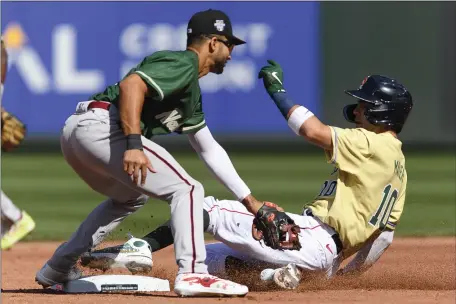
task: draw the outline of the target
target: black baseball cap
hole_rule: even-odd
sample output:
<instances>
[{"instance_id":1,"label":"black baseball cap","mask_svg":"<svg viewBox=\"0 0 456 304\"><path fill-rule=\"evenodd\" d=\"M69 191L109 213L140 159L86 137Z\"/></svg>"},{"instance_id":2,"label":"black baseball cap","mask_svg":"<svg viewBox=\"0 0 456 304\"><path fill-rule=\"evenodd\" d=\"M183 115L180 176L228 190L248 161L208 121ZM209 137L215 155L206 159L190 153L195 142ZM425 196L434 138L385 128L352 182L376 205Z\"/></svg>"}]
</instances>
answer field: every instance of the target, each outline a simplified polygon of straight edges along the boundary
<instances>
[{"instance_id":1,"label":"black baseball cap","mask_svg":"<svg viewBox=\"0 0 456 304\"><path fill-rule=\"evenodd\" d=\"M245 44L246 42L234 36L232 30L232 25L230 20L228 16L223 12L219 10L215 10L209 9L209 10L197 12L191 18L188 24L187 31L187 36L209 35L212 34L221 35L227 37L228 41L234 45L238 45Z\"/></svg>"}]
</instances>

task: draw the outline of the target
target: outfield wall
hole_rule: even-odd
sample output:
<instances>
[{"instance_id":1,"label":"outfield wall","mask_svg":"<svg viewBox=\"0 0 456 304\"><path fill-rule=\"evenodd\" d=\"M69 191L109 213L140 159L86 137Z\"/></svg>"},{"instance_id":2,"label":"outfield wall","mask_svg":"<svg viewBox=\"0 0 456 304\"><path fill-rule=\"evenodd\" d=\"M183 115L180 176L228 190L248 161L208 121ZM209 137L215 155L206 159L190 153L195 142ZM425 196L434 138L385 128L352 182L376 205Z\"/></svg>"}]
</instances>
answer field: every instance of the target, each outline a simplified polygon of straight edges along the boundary
<instances>
[{"instance_id":1,"label":"outfield wall","mask_svg":"<svg viewBox=\"0 0 456 304\"><path fill-rule=\"evenodd\" d=\"M415 107L401 137L407 145L434 147L454 145L456 141L454 115L456 111L456 50L454 38L456 33L456 3L430 2L379 2L375 3L351 2L288 2L284 3L226 2L170 3L154 2L1 2L1 17L2 34L8 47L10 63L2 105L25 121L29 130L29 137L23 151L34 150L36 146L55 145L58 134L66 118L73 110L76 103L87 98L107 85L118 81L126 71L149 53L162 49L179 49L184 47L186 22L193 12L209 8L222 9L230 15L235 25L234 32L249 43L236 49L224 75L219 76L211 75L201 81L204 108L210 128L220 140L236 147L239 140L243 146L265 146L296 145L308 148L295 138L256 77L258 71L268 58L274 58L284 66L287 89L296 102L306 105L327 123L348 127L341 114L341 107L352 100L342 92L357 87L366 75L378 73L395 77L409 88L415 100ZM185 139L168 138L157 141L176 143L186 148Z\"/></svg>"},{"instance_id":2,"label":"outfield wall","mask_svg":"<svg viewBox=\"0 0 456 304\"><path fill-rule=\"evenodd\" d=\"M327 2L321 4L321 30L323 58L321 69L324 76L321 82L323 115L326 120L342 125L346 125L340 114L340 105L347 101L343 93L343 89L354 88L366 74L373 73L386 74L396 78L405 84L412 93L415 103L413 111L401 136L405 142L417 142L426 144L455 143L456 127L454 116L456 109L456 2L451 2Z\"/></svg>"}]
</instances>

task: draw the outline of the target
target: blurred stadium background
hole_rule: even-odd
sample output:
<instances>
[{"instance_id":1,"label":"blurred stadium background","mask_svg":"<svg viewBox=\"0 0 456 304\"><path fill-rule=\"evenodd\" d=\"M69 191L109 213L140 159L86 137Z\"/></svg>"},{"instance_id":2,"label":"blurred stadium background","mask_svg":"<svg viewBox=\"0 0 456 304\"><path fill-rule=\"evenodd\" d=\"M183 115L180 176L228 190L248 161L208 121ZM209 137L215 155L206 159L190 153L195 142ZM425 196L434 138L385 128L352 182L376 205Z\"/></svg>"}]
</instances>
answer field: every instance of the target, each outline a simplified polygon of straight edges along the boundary
<instances>
[{"instance_id":1,"label":"blurred stadium background","mask_svg":"<svg viewBox=\"0 0 456 304\"><path fill-rule=\"evenodd\" d=\"M9 66L2 105L25 122L29 129L28 139L17 151L2 154L2 188L18 206L30 213L37 223L37 227L27 240L62 240L68 238L85 217L103 198L89 188L73 173L60 154L58 136L65 120L79 102L121 78L124 73L148 54L161 49L179 49L185 46L185 25L194 12L210 8L223 10L231 17L236 35L249 43L236 49L225 73L220 76L211 75L201 81L206 119L215 136L227 150L240 174L259 198L276 202L292 212L300 212L302 205L316 194L323 179L331 168L325 162L322 152L294 136L256 78L259 70L271 57L283 65L287 89L294 100L309 107L324 121L333 125L348 127L341 114L342 105L353 101L342 92L346 89L357 88L364 77L370 74L386 74L404 83L412 93L416 105L402 134L409 178L408 197L402 222L397 229L401 235L455 235L455 180L456 46L456 4L448 2L284 2L132 2L17 2L1 1L1 31L9 53ZM206 194L222 198L231 198L229 193L215 181L183 137L167 136L156 141L172 152L188 172L205 185ZM169 217L168 206L163 202L151 200L144 208L126 220L110 238L123 240L128 231L140 237Z\"/></svg>"}]
</instances>

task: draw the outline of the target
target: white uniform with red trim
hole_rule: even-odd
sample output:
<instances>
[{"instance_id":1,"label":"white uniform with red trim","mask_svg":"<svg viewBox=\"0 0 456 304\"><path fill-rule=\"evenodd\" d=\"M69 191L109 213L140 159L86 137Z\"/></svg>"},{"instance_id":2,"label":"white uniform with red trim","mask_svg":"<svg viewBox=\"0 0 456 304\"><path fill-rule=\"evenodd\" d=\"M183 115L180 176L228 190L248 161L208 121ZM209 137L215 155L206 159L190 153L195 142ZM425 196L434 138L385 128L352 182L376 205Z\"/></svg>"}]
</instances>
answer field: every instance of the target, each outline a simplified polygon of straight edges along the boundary
<instances>
[{"instance_id":1,"label":"white uniform with red trim","mask_svg":"<svg viewBox=\"0 0 456 304\"><path fill-rule=\"evenodd\" d=\"M291 263L297 264L301 269L316 272L321 272L329 276L338 268L340 263L335 243L332 237L335 233L334 229L312 216L301 216L296 214L286 213L302 228L299 237L302 247L301 251L293 250L275 250L268 247L262 242L255 241L252 236L252 224L253 216L246 208L235 201L227 200L218 200L213 197L206 197L204 203L204 209L209 212L210 220L207 232L213 234L216 239L222 242L206 245L207 257L206 262L209 268L209 272L213 274L224 274L224 261L227 256L233 256L243 260L258 260L282 266Z\"/></svg>"}]
</instances>

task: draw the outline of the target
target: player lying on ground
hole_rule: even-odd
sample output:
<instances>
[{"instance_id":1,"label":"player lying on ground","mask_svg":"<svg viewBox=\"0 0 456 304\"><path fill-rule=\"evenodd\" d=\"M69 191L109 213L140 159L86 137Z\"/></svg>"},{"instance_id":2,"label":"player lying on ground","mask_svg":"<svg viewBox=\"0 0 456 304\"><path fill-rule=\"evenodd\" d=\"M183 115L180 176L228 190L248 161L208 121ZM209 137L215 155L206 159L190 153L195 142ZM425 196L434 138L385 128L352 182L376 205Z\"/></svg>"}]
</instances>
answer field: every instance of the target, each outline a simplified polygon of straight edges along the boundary
<instances>
[{"instance_id":1,"label":"player lying on ground","mask_svg":"<svg viewBox=\"0 0 456 304\"><path fill-rule=\"evenodd\" d=\"M27 212L19 209L5 193L1 190L1 249L5 250L10 248L27 235L35 228L35 222ZM13 150L21 144L25 136L26 130L25 125L16 117L1 107L1 147L3 152L7 152ZM0 95L0 101L3 94L3 88L7 73L8 57L4 43L2 38L1 43L1 72Z\"/></svg>"},{"instance_id":2,"label":"player lying on ground","mask_svg":"<svg viewBox=\"0 0 456 304\"><path fill-rule=\"evenodd\" d=\"M365 78L358 90L346 91L346 93L358 99L358 103L346 106L344 110L345 119L357 125L355 129L342 129L323 125L306 107L294 105L287 96L282 84L283 74L279 65L271 61L271 65L263 68L260 73L266 88L294 131L325 150L328 162L335 166L314 200L307 204L302 216L289 214L301 228L299 240L302 247L299 251L275 251L257 242L250 236L246 210L241 207L234 206L228 201L220 201L217 205L210 197L205 200L205 209L209 217L207 231L213 233L215 237L233 250L223 249L212 258L208 256L208 263L213 271L221 270L213 265L221 265L226 257L225 250L231 255L259 260L280 265L295 264L302 270L322 272L329 277L334 275L342 261L358 252L356 257L341 273L359 272L367 268L375 262L392 241L395 227L398 223L404 207L407 178L405 167L405 160L397 135L401 130L412 107L412 97L405 87L391 78L375 75ZM124 256L125 248L111 248L112 254L103 251L86 254L85 264L105 256L104 266L121 261ZM283 268L274 275L274 281L281 287L296 287L297 281L290 268ZM154 250L169 244L169 240L162 237L160 231L168 228L164 226L144 238ZM214 264L212 260L223 261Z\"/></svg>"},{"instance_id":3,"label":"player lying on ground","mask_svg":"<svg viewBox=\"0 0 456 304\"><path fill-rule=\"evenodd\" d=\"M245 272L256 269L274 268L275 277L268 278L274 281L282 288L296 288L303 273L319 274L331 278L338 269L342 257L337 254L338 248L334 241L336 237L332 229L317 218L312 216L287 213L301 229L299 236L300 243L304 246L299 250L274 250L251 237L251 231L253 215L244 207L231 200L218 200L213 197L206 197L204 203L204 231L211 234L221 242L206 244L208 271L212 274L225 277L233 270L241 268ZM172 244L173 238L169 221L141 239L132 237L129 241L119 246L109 247L84 254L81 259L82 265L91 268L105 270L111 268L126 268L135 273L149 271L152 267L152 253L160 250ZM394 231L384 231L378 237L368 240L354 258L344 269L343 273L361 273L373 265L392 242ZM144 246L144 241L148 242L149 246ZM285 275L285 279L279 279Z\"/></svg>"}]
</instances>

